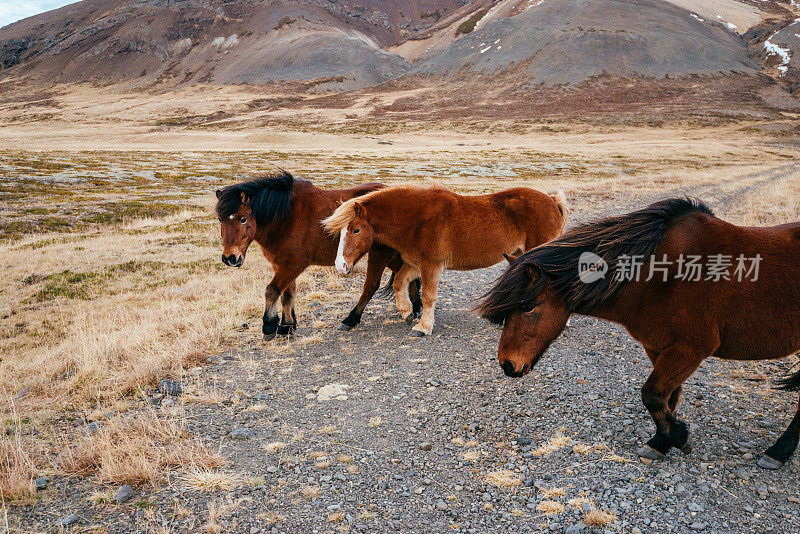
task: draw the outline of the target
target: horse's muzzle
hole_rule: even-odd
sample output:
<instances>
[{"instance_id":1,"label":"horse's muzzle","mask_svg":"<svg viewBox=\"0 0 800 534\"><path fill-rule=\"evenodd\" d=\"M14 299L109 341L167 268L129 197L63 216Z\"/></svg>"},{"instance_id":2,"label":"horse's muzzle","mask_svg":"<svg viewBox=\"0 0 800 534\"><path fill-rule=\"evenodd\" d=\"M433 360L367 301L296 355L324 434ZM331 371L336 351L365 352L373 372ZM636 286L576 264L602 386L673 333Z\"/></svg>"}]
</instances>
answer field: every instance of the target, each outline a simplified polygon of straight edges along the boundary
<instances>
[{"instance_id":1,"label":"horse's muzzle","mask_svg":"<svg viewBox=\"0 0 800 534\"><path fill-rule=\"evenodd\" d=\"M244 259L242 255L237 256L232 254L228 256L222 254L222 261L225 265L235 267L241 267L243 263Z\"/></svg>"},{"instance_id":2,"label":"horse's muzzle","mask_svg":"<svg viewBox=\"0 0 800 534\"><path fill-rule=\"evenodd\" d=\"M505 375L509 377L518 378L522 377L526 373L528 366L526 363L521 370L517 372L514 365L511 361L507 360L501 365Z\"/></svg>"},{"instance_id":3,"label":"horse's muzzle","mask_svg":"<svg viewBox=\"0 0 800 534\"><path fill-rule=\"evenodd\" d=\"M349 274L351 270L351 266L345 261L338 262L337 260L336 264L336 268L338 272L345 275Z\"/></svg>"}]
</instances>

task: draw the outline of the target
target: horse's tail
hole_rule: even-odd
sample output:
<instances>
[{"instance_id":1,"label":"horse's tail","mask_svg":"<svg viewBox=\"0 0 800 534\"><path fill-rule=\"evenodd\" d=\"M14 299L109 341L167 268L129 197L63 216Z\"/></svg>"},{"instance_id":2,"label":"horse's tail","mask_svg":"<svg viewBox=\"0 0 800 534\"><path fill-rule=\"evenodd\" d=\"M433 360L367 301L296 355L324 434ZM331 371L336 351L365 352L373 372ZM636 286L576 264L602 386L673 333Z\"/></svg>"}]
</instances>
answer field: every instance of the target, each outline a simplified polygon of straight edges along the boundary
<instances>
[{"instance_id":1,"label":"horse's tail","mask_svg":"<svg viewBox=\"0 0 800 534\"><path fill-rule=\"evenodd\" d=\"M800 391L800 368L797 371L789 375L773 380L773 384L775 389L787 391Z\"/></svg>"},{"instance_id":2,"label":"horse's tail","mask_svg":"<svg viewBox=\"0 0 800 534\"><path fill-rule=\"evenodd\" d=\"M395 277L396 272L392 272L390 277L387 283L381 288L377 291L376 296L382 299L386 299L390 298L393 294L393 284Z\"/></svg>"},{"instance_id":3,"label":"horse's tail","mask_svg":"<svg viewBox=\"0 0 800 534\"><path fill-rule=\"evenodd\" d=\"M419 276L413 280L409 286L409 296L412 301L413 310L416 315L422 311L421 294L421 278ZM387 283L387 284L376 292L376 297L384 299L389 299L394 295L393 284L395 278L395 274L393 271Z\"/></svg>"},{"instance_id":4,"label":"horse's tail","mask_svg":"<svg viewBox=\"0 0 800 534\"><path fill-rule=\"evenodd\" d=\"M556 204L562 216L562 231L565 226L570 212L570 207L568 201L564 192L561 188L555 193L550 195Z\"/></svg>"}]
</instances>

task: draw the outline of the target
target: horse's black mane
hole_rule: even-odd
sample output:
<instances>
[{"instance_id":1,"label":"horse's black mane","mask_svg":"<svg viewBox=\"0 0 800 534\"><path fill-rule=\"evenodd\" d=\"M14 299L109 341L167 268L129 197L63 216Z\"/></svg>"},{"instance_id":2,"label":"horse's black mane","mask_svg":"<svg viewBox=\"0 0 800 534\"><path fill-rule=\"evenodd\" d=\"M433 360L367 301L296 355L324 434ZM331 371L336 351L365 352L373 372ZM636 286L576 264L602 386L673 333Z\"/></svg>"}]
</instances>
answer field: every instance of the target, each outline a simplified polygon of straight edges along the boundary
<instances>
[{"instance_id":1,"label":"horse's black mane","mask_svg":"<svg viewBox=\"0 0 800 534\"><path fill-rule=\"evenodd\" d=\"M489 292L485 294L477 309L481 316L496 324L502 324L509 313L519 309L530 309L538 303L539 296L549 283L561 297L569 312L586 314L613 299L627 281L616 277L617 258L624 255L650 258L671 222L684 215L697 212L713 215L712 210L697 199L687 197L666 199L655 203L641 210L619 216L607 218L572 229L553 241L527 252L514 261ZM579 259L584 252L591 252L604 259L608 265L608 272L604 278L592 283L582 283L578 271ZM528 272L530 267L538 273L533 281Z\"/></svg>"},{"instance_id":2,"label":"horse's black mane","mask_svg":"<svg viewBox=\"0 0 800 534\"><path fill-rule=\"evenodd\" d=\"M274 221L287 219L291 214L290 196L295 180L289 172L281 170L277 173L256 178L252 180L228 186L218 192L218 201L216 207L217 215L221 218L226 218L234 214L239 210L242 200L242 194L249 199L250 207L258 225L262 226Z\"/></svg>"}]
</instances>

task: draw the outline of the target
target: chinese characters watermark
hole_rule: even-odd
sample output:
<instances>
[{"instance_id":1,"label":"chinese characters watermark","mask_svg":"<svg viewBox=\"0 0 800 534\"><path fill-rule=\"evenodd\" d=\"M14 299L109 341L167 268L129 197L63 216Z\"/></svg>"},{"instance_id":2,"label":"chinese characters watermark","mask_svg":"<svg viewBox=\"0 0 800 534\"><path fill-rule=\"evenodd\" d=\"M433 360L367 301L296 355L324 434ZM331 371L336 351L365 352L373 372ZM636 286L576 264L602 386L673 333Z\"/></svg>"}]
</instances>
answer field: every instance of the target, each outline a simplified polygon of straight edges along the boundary
<instances>
[{"instance_id":1,"label":"chinese characters watermark","mask_svg":"<svg viewBox=\"0 0 800 534\"><path fill-rule=\"evenodd\" d=\"M648 259L640 255L622 255L618 257L613 274L616 281L658 281L667 282L669 279L690 282L712 281L710 282L731 281L741 282L746 281L757 282L759 275L759 270L762 259L760 254L750 257L743 254L736 255L717 254L705 256L680 254L677 258L669 259L666 254L659 256L652 256ZM579 259L578 274L581 281L588 284L604 278L610 269L606 260L591 252L584 252Z\"/></svg>"}]
</instances>

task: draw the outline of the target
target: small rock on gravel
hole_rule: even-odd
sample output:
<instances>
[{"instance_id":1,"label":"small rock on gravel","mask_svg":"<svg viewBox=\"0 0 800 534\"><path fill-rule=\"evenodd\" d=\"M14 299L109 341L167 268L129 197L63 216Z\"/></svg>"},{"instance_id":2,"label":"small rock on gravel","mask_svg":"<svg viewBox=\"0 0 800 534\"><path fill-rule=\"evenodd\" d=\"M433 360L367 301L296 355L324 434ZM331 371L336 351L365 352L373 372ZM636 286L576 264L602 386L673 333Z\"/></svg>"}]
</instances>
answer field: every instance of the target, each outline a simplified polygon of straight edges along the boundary
<instances>
[{"instance_id":1,"label":"small rock on gravel","mask_svg":"<svg viewBox=\"0 0 800 534\"><path fill-rule=\"evenodd\" d=\"M233 429L230 433L230 438L237 440L245 440L249 439L253 437L252 431L247 428L239 428Z\"/></svg>"},{"instance_id":2,"label":"small rock on gravel","mask_svg":"<svg viewBox=\"0 0 800 534\"><path fill-rule=\"evenodd\" d=\"M321 402L333 400L347 400L349 396L345 393L351 387L346 384L331 383L320 388L317 392L317 400Z\"/></svg>"},{"instance_id":3,"label":"small rock on gravel","mask_svg":"<svg viewBox=\"0 0 800 534\"><path fill-rule=\"evenodd\" d=\"M36 490L38 491L46 489L50 481L51 480L47 477L42 476L44 477L39 477L34 480L34 485Z\"/></svg>"},{"instance_id":4,"label":"small rock on gravel","mask_svg":"<svg viewBox=\"0 0 800 534\"><path fill-rule=\"evenodd\" d=\"M430 442L424 442L420 444L420 450L424 451L428 451L432 450L433 446L434 445Z\"/></svg>"},{"instance_id":5,"label":"small rock on gravel","mask_svg":"<svg viewBox=\"0 0 800 534\"><path fill-rule=\"evenodd\" d=\"M72 525L78 522L79 518L76 514L70 514L60 518L57 523L59 526L64 527Z\"/></svg>"},{"instance_id":6,"label":"small rock on gravel","mask_svg":"<svg viewBox=\"0 0 800 534\"><path fill-rule=\"evenodd\" d=\"M698 522L694 522L688 527L691 529L695 531L702 531L706 529L706 523Z\"/></svg>"},{"instance_id":7,"label":"small rock on gravel","mask_svg":"<svg viewBox=\"0 0 800 534\"><path fill-rule=\"evenodd\" d=\"M121 504L126 502L134 496L134 492L131 486L126 484L122 486L113 494L112 498L117 504Z\"/></svg>"},{"instance_id":8,"label":"small rock on gravel","mask_svg":"<svg viewBox=\"0 0 800 534\"><path fill-rule=\"evenodd\" d=\"M158 387L158 391L163 394L167 395L178 396L182 394L182 387L180 383L176 381L172 381L164 379L159 382Z\"/></svg>"}]
</instances>

